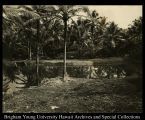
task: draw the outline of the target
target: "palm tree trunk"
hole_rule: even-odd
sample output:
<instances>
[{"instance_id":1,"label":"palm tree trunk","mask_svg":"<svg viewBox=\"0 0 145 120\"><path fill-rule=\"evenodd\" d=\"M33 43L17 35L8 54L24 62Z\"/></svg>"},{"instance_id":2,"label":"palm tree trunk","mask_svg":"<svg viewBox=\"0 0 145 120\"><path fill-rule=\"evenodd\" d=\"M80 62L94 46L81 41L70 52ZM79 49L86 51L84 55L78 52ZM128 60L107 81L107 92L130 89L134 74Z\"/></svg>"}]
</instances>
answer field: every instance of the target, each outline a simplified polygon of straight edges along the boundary
<instances>
[{"instance_id":1,"label":"palm tree trunk","mask_svg":"<svg viewBox=\"0 0 145 120\"><path fill-rule=\"evenodd\" d=\"M92 39L92 43L94 44L94 25L91 26ZM91 48L91 56L93 59L94 52L94 48Z\"/></svg>"},{"instance_id":2,"label":"palm tree trunk","mask_svg":"<svg viewBox=\"0 0 145 120\"><path fill-rule=\"evenodd\" d=\"M38 19L37 21L37 44L36 42L37 46L36 61L36 79L38 86L39 84L39 34L40 24Z\"/></svg>"},{"instance_id":3,"label":"palm tree trunk","mask_svg":"<svg viewBox=\"0 0 145 120\"><path fill-rule=\"evenodd\" d=\"M41 54L42 52L42 57L44 57L44 53L43 48L42 46L42 50Z\"/></svg>"},{"instance_id":4,"label":"palm tree trunk","mask_svg":"<svg viewBox=\"0 0 145 120\"><path fill-rule=\"evenodd\" d=\"M29 58L27 59L32 60L32 54L31 47L30 40L28 40L28 52Z\"/></svg>"},{"instance_id":5,"label":"palm tree trunk","mask_svg":"<svg viewBox=\"0 0 145 120\"><path fill-rule=\"evenodd\" d=\"M66 39L67 35L67 20L64 20L64 69L63 76L63 80L66 80L67 73L66 68L66 41L67 37Z\"/></svg>"},{"instance_id":6,"label":"palm tree trunk","mask_svg":"<svg viewBox=\"0 0 145 120\"><path fill-rule=\"evenodd\" d=\"M29 54L29 59L32 60L32 53L31 49L31 45L30 43Z\"/></svg>"},{"instance_id":7,"label":"palm tree trunk","mask_svg":"<svg viewBox=\"0 0 145 120\"><path fill-rule=\"evenodd\" d=\"M32 60L32 53L31 48L31 44L30 40L31 38L29 34L31 34L27 31L26 31L28 42L28 60Z\"/></svg>"}]
</instances>

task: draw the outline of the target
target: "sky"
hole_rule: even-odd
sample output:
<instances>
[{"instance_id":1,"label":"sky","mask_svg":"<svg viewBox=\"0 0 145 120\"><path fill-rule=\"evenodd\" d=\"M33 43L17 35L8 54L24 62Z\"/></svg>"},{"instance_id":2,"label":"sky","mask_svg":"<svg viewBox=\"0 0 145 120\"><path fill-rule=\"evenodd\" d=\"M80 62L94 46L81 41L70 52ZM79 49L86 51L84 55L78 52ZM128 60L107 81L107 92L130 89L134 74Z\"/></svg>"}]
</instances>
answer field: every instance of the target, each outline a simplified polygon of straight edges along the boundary
<instances>
[{"instance_id":1,"label":"sky","mask_svg":"<svg viewBox=\"0 0 145 120\"><path fill-rule=\"evenodd\" d=\"M95 10L100 14L98 15L107 17L108 22L109 21L113 21L117 24L118 24L119 27L123 28L127 28L129 24L131 24L133 20L134 20L140 16L142 16L142 5L127 5L129 6L122 5L116 6L118 5L105 5L107 6L103 5L105 6L101 5L94 5L92 6L88 6L90 10Z\"/></svg>"},{"instance_id":2,"label":"sky","mask_svg":"<svg viewBox=\"0 0 145 120\"><path fill-rule=\"evenodd\" d=\"M109 22L110 20L110 22L114 21L117 25L118 24L119 27L124 28L124 29L128 27L128 25L132 23L132 21L141 16L142 16L142 5L88 5L87 7L91 10L95 10L99 13L99 17L100 16L104 17L103 16L107 17L107 22ZM15 6L17 6L16 4Z\"/></svg>"}]
</instances>

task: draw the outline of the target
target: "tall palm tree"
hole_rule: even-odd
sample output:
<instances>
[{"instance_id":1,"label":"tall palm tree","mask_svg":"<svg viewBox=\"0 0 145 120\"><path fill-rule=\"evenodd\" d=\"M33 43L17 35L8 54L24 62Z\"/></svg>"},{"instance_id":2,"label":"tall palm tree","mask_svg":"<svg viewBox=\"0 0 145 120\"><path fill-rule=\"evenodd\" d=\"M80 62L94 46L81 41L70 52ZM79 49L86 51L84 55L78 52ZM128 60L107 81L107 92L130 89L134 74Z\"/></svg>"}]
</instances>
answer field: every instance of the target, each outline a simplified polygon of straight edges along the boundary
<instances>
[{"instance_id":1,"label":"tall palm tree","mask_svg":"<svg viewBox=\"0 0 145 120\"><path fill-rule=\"evenodd\" d=\"M95 39L94 43L96 47L95 52L96 50L96 53L103 48L103 46L104 34L107 28L107 26L110 24L107 22L107 18L104 16L105 17L101 17L98 22L98 25L96 33L98 33L94 36L95 38Z\"/></svg>"},{"instance_id":2,"label":"tall palm tree","mask_svg":"<svg viewBox=\"0 0 145 120\"><path fill-rule=\"evenodd\" d=\"M60 20L54 19L50 21L50 23L42 25L46 28L43 29L41 28L42 35L41 40L43 40L43 42L41 42L46 49L45 48L45 53L47 53L51 56L48 57L55 58L56 58L57 54L59 54L60 51L58 50L63 50L63 41L62 43L63 39L63 25ZM47 51L48 48L49 50ZM49 48L48 47L49 45Z\"/></svg>"},{"instance_id":3,"label":"tall palm tree","mask_svg":"<svg viewBox=\"0 0 145 120\"><path fill-rule=\"evenodd\" d=\"M51 6L51 10L56 18L57 18L63 21L64 27L64 69L63 78L65 81L67 77L65 76L67 76L66 65L66 53L67 37L68 22L71 18L72 21L72 17L77 16L77 13L80 11L86 11L86 7L79 6L73 5L56 5L58 6L54 5L56 6Z\"/></svg>"},{"instance_id":4,"label":"tall palm tree","mask_svg":"<svg viewBox=\"0 0 145 120\"><path fill-rule=\"evenodd\" d=\"M72 26L70 39L74 41L73 42L75 41L78 51L78 56L81 57L82 53L81 55L81 51L85 52L86 50L87 49L92 48L90 45L91 40L90 39L91 33L89 27L86 26L87 22L87 21L86 19L82 19L80 16L76 22L74 21L72 22Z\"/></svg>"},{"instance_id":5,"label":"tall palm tree","mask_svg":"<svg viewBox=\"0 0 145 120\"><path fill-rule=\"evenodd\" d=\"M31 59L31 47L30 34L27 33L33 32L33 28L34 29L33 27L32 29L30 25L25 25L25 22L29 21L31 19L32 22L32 19L35 19L39 17L37 14L35 14L31 8L27 6L4 6L3 9L3 14L4 18L3 16L4 20L3 18L4 21L8 21L12 24L10 25L15 25L17 29L16 33L15 31L13 35L16 36L22 35L19 33L23 32L24 36L27 36L26 40L27 38L28 40L27 39L28 42L28 51L30 61Z\"/></svg>"},{"instance_id":6,"label":"tall palm tree","mask_svg":"<svg viewBox=\"0 0 145 120\"><path fill-rule=\"evenodd\" d=\"M127 31L128 40L129 44L129 47L127 48L131 49L128 51L130 52L129 54L133 57L137 58L141 58L142 56L142 41L143 43L142 38L142 17L138 17L140 18L134 20L132 25L130 25ZM137 56L139 57L136 57Z\"/></svg>"},{"instance_id":7,"label":"tall palm tree","mask_svg":"<svg viewBox=\"0 0 145 120\"><path fill-rule=\"evenodd\" d=\"M18 39L20 35L21 34L18 34L19 29L22 27L23 27L23 22L24 22L22 18L20 17L20 13L23 12L19 9L16 8L18 7L6 5L4 6L3 7L3 41L4 43L6 39L7 43L8 43L7 39L9 36L9 43L11 43L7 46L12 47L12 45L16 46L13 48L17 49L18 48L17 45L22 45L22 40L21 42L22 37L23 39L25 35L21 36L21 39L19 39L18 41ZM14 52L11 51L12 57L13 55L12 53ZM24 48L23 46L22 48Z\"/></svg>"},{"instance_id":8,"label":"tall palm tree","mask_svg":"<svg viewBox=\"0 0 145 120\"><path fill-rule=\"evenodd\" d=\"M138 17L140 18L135 19L132 23L128 28L126 33L127 39L128 44L127 44L125 49L128 51L126 52L128 56L129 57L126 57L128 62L127 73L129 75L133 74L134 73L138 75L140 77L142 77L142 66L143 58L142 60L143 56L143 46L142 31L142 17ZM138 82L141 82L139 81L143 79L138 79Z\"/></svg>"},{"instance_id":9,"label":"tall palm tree","mask_svg":"<svg viewBox=\"0 0 145 120\"><path fill-rule=\"evenodd\" d=\"M108 24L106 21L106 17L100 17L99 18L98 13L95 12L97 11L92 11L92 12L89 10L87 10L87 15L89 16L81 16L86 18L84 19L81 18L81 17L76 21L78 22L73 22L74 25L77 31L77 34L74 35L77 35L76 40L77 38L80 39L76 41L78 41L78 45L81 45L77 48L79 48L78 53L80 53L80 51L81 47L85 48L86 50L86 47L88 52L88 50L90 51L89 55L92 55L89 57L93 57L93 53L96 51L98 51L101 47L102 45L101 44L103 37L103 33L105 32L106 28L106 27Z\"/></svg>"},{"instance_id":10,"label":"tall palm tree","mask_svg":"<svg viewBox=\"0 0 145 120\"><path fill-rule=\"evenodd\" d=\"M30 31L29 25L33 25L33 27L36 28L37 33L36 34L36 41L37 39L36 44L37 44L36 63L36 75L37 77L36 78L39 85L40 80L39 82L38 78L39 80L39 45L40 39L39 41L40 37L40 22L41 18L48 16L50 15L46 12L45 6L41 5L27 6L28 5L24 6L26 5L20 5L22 6L17 6L13 7L15 6L9 7L9 6L4 8L4 19L11 21L7 18L14 18L18 21L14 21L14 23L22 23L18 25L19 30L17 31L15 35L22 31L23 31L23 28L25 31L27 27ZM30 51L31 48L29 48L29 52ZM30 43L29 46L30 47L31 47ZM10 9L13 8L13 10ZM34 26L35 24L36 24L36 26ZM32 54L31 53L31 52L28 53ZM29 55L30 57L32 56L30 55ZM34 24L31 23L36 23ZM24 19L25 17L25 21Z\"/></svg>"},{"instance_id":11,"label":"tall palm tree","mask_svg":"<svg viewBox=\"0 0 145 120\"><path fill-rule=\"evenodd\" d=\"M90 11L88 8L86 11L87 15L86 22L87 20L86 26L89 30L91 34L90 39L90 44L92 47L92 49L90 49L91 55L91 57L94 57L95 45L96 40L98 31L99 24L99 20L103 17L100 17L96 10Z\"/></svg>"},{"instance_id":12,"label":"tall palm tree","mask_svg":"<svg viewBox=\"0 0 145 120\"><path fill-rule=\"evenodd\" d=\"M118 49L116 48L118 43L118 42L123 41L121 42L125 41L125 40L122 35L121 32L122 34L122 29L117 26L114 22L111 22L107 28L106 29L103 35L104 40L103 43L104 49L109 53L107 54L112 56L115 55L117 51L114 49Z\"/></svg>"},{"instance_id":13,"label":"tall palm tree","mask_svg":"<svg viewBox=\"0 0 145 120\"><path fill-rule=\"evenodd\" d=\"M34 5L28 8L25 6L22 8L26 8L31 12L32 10L34 14L38 15L38 16L37 18L33 18L26 22L28 23L25 24L28 24L34 21L35 21L36 25L37 33L36 37L37 35L36 40L36 80L39 86L40 82L39 75L39 61L40 57L39 59L40 49L40 38L41 24L43 24L42 21L43 18L50 17L50 15L48 11L47 11L49 7L47 8L46 6L42 5Z\"/></svg>"},{"instance_id":14,"label":"tall palm tree","mask_svg":"<svg viewBox=\"0 0 145 120\"><path fill-rule=\"evenodd\" d=\"M92 40L93 42L95 38L94 39L95 31L96 30L98 29L99 21L99 19L102 17L99 17L99 15L96 10L90 11L88 8L87 11L87 19L88 21L87 26L90 28Z\"/></svg>"}]
</instances>

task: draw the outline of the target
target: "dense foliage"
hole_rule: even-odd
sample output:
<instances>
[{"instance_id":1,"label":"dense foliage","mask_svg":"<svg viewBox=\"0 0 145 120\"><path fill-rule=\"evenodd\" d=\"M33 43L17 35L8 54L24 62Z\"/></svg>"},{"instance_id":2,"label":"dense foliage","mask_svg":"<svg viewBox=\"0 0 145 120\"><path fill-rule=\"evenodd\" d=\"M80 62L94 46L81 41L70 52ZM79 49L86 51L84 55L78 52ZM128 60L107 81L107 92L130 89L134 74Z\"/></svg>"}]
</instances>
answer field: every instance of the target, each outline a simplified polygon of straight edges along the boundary
<instances>
[{"instance_id":1,"label":"dense foliage","mask_svg":"<svg viewBox=\"0 0 145 120\"><path fill-rule=\"evenodd\" d=\"M62 59L64 50L64 27L63 18L61 18L63 14L59 11L64 10L65 6L57 6L58 8L51 6L45 6L42 5L38 6L4 6L3 9L3 52L4 58L11 59L36 59L37 35L37 26L36 19L39 18L40 20L40 26L39 39L40 37L39 46L39 54L41 57L41 59ZM142 53L142 19L141 17L132 22L134 23L126 29L119 28L114 22L107 22L106 17L102 17L95 11L91 11L87 8L83 8L83 12L87 13L86 16L81 15L75 20L71 18L71 19L68 23L67 35L66 39L67 45L67 58L90 58L107 57L122 56L129 55L135 58L140 58ZM78 13L80 8L75 9L69 6L70 12L68 12L69 17L73 16L77 11Z\"/></svg>"},{"instance_id":2,"label":"dense foliage","mask_svg":"<svg viewBox=\"0 0 145 120\"><path fill-rule=\"evenodd\" d=\"M3 8L3 25L2 23L3 31L3 58L7 60L36 60L36 69L34 73L36 73L36 78L35 82L39 84L40 80L41 72L39 64L39 60L41 59L45 60L50 59L64 59L63 76L64 80L67 75L66 66L66 59L93 59L97 58L120 57L125 57L128 63L127 70L129 75L135 73L142 75L142 17L135 19L127 29L119 28L118 25L113 22L107 22L107 18L105 16L101 16L95 11L90 11L87 7L83 6L69 5L31 5L9 6L5 5ZM33 73L33 70L29 70Z\"/></svg>"}]
</instances>

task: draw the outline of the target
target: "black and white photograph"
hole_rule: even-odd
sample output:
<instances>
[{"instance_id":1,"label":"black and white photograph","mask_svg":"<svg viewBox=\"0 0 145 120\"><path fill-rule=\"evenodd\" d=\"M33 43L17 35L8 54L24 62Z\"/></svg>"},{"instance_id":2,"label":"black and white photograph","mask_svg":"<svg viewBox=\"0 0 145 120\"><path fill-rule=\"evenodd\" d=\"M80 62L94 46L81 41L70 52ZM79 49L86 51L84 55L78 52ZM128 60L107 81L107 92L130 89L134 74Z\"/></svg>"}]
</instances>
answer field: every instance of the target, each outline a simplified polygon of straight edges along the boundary
<instances>
[{"instance_id":1,"label":"black and white photograph","mask_svg":"<svg viewBox=\"0 0 145 120\"><path fill-rule=\"evenodd\" d=\"M143 90L142 77L143 76L142 67L143 58L142 19L143 5L2 5L2 48L3 52L2 65L2 93L3 97L2 104L2 112L5 113L143 113L143 100L142 96Z\"/></svg>"}]
</instances>

